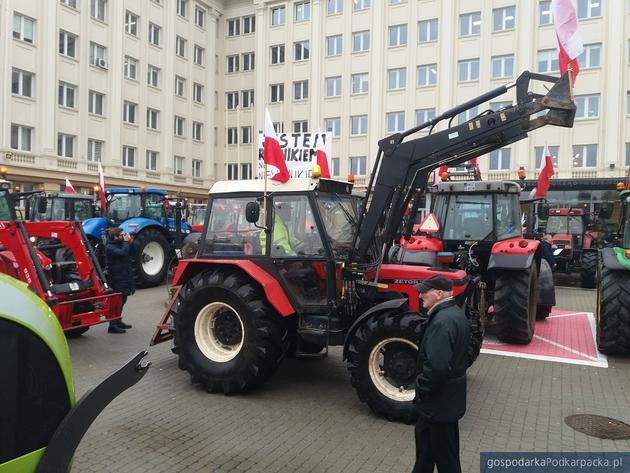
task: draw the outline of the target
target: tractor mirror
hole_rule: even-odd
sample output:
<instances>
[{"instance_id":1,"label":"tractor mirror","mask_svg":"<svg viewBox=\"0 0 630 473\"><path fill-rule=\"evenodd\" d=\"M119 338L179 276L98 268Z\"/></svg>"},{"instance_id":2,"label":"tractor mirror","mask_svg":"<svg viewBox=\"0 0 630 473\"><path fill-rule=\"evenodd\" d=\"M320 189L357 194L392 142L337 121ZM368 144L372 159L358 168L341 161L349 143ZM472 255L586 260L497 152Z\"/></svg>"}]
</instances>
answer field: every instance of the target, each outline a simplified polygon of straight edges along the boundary
<instances>
[{"instance_id":1,"label":"tractor mirror","mask_svg":"<svg viewBox=\"0 0 630 473\"><path fill-rule=\"evenodd\" d=\"M549 218L549 205L545 202L540 202L538 205L538 217L541 219L545 220Z\"/></svg>"},{"instance_id":2,"label":"tractor mirror","mask_svg":"<svg viewBox=\"0 0 630 473\"><path fill-rule=\"evenodd\" d=\"M256 202L248 202L246 206L246 220L250 223L254 223L258 222L260 214L260 205Z\"/></svg>"},{"instance_id":3,"label":"tractor mirror","mask_svg":"<svg viewBox=\"0 0 630 473\"><path fill-rule=\"evenodd\" d=\"M41 196L38 200L37 206L37 210L39 214L45 214L47 210L47 199L45 196Z\"/></svg>"},{"instance_id":4,"label":"tractor mirror","mask_svg":"<svg viewBox=\"0 0 630 473\"><path fill-rule=\"evenodd\" d=\"M609 202L603 202L600 207L598 214L598 218L605 220L609 219L612 217L613 209L613 204Z\"/></svg>"}]
</instances>

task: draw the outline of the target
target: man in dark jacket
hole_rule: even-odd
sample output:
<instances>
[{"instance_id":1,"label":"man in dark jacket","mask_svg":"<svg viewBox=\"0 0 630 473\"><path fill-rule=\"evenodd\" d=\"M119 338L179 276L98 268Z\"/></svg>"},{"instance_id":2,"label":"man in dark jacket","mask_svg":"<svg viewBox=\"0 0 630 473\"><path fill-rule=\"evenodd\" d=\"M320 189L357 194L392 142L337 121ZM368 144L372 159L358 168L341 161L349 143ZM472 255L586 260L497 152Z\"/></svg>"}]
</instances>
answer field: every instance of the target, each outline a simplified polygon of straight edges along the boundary
<instances>
[{"instance_id":1,"label":"man in dark jacket","mask_svg":"<svg viewBox=\"0 0 630 473\"><path fill-rule=\"evenodd\" d=\"M437 275L424 281L416 286L423 306L428 312L429 317L424 325L418 355L415 402L419 415L415 430L416 446L416 463L412 473L432 473L436 465L439 473L460 473L458 420L464 415L466 407L466 370L468 366L468 348L470 336L469 324L464 312L456 303L452 296L452 282L443 276Z\"/></svg>"},{"instance_id":2,"label":"man in dark jacket","mask_svg":"<svg viewBox=\"0 0 630 473\"><path fill-rule=\"evenodd\" d=\"M546 234L541 240L541 252L542 258L546 260L549 264L551 269L553 270L555 263L555 259L553 247L553 238L550 234Z\"/></svg>"},{"instance_id":3,"label":"man in dark jacket","mask_svg":"<svg viewBox=\"0 0 630 473\"><path fill-rule=\"evenodd\" d=\"M121 319L117 320L111 321L108 330L109 333L125 333L127 329L131 329L132 325L122 322L122 310L128 296L135 292L135 287L131 259L131 235L123 233L121 228L116 227L109 230L109 237L106 246L106 255L108 271L108 281L110 286L114 291L122 293L121 310Z\"/></svg>"}]
</instances>

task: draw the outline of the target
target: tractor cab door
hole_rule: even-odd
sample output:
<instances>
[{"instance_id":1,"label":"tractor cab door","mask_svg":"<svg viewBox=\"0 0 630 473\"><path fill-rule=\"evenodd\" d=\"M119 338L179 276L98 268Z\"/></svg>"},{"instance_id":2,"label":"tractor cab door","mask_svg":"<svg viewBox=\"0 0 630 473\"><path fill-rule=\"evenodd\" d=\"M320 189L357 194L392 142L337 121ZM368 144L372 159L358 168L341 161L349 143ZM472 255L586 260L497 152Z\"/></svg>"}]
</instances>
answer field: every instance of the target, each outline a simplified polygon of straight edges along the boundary
<instances>
[{"instance_id":1,"label":"tractor cab door","mask_svg":"<svg viewBox=\"0 0 630 473\"><path fill-rule=\"evenodd\" d=\"M159 194L155 193L147 193L144 198L144 216L151 219L156 220L164 224L166 221L166 214L165 203L166 199L164 195Z\"/></svg>"}]
</instances>

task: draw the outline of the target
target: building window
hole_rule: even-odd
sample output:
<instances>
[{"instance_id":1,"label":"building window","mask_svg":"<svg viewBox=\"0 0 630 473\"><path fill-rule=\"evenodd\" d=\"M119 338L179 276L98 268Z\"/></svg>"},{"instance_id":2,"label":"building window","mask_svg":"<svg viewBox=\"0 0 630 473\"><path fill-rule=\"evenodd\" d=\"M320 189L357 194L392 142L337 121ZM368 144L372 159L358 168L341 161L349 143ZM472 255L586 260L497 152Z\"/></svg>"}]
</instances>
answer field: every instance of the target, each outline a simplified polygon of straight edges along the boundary
<instances>
[{"instance_id":1,"label":"building window","mask_svg":"<svg viewBox=\"0 0 630 473\"><path fill-rule=\"evenodd\" d=\"M104 94L102 94L92 90L89 90L89 104L88 102L89 109L89 113L95 114L100 116L104 116Z\"/></svg>"},{"instance_id":2,"label":"building window","mask_svg":"<svg viewBox=\"0 0 630 473\"><path fill-rule=\"evenodd\" d=\"M630 143L626 143L625 148L625 166L630 166Z\"/></svg>"},{"instance_id":3,"label":"building window","mask_svg":"<svg viewBox=\"0 0 630 473\"><path fill-rule=\"evenodd\" d=\"M187 40L182 37L177 35L176 38L175 49L177 57L178 56L184 58L186 57L186 46Z\"/></svg>"},{"instance_id":4,"label":"building window","mask_svg":"<svg viewBox=\"0 0 630 473\"><path fill-rule=\"evenodd\" d=\"M497 150L492 151L489 156L490 157L489 168L491 171L508 170L510 169L510 164L511 148L502 148Z\"/></svg>"},{"instance_id":5,"label":"building window","mask_svg":"<svg viewBox=\"0 0 630 473\"><path fill-rule=\"evenodd\" d=\"M193 140L201 142L202 140L203 142L203 124L200 122L193 121L192 132L192 136Z\"/></svg>"},{"instance_id":6,"label":"building window","mask_svg":"<svg viewBox=\"0 0 630 473\"><path fill-rule=\"evenodd\" d=\"M431 86L436 85L437 81L437 64L428 64L426 65L421 65L417 67L417 87Z\"/></svg>"},{"instance_id":7,"label":"building window","mask_svg":"<svg viewBox=\"0 0 630 473\"><path fill-rule=\"evenodd\" d=\"M294 5L294 21L297 22L310 20L310 1L302 1L304 2L299 2Z\"/></svg>"},{"instance_id":8,"label":"building window","mask_svg":"<svg viewBox=\"0 0 630 473\"><path fill-rule=\"evenodd\" d=\"M328 36L326 39L326 54L328 57L342 55L342 35L335 35L333 36Z\"/></svg>"},{"instance_id":9,"label":"building window","mask_svg":"<svg viewBox=\"0 0 630 473\"><path fill-rule=\"evenodd\" d=\"M57 148L57 156L62 157L70 158L74 157L74 147L75 137L71 135L60 133L58 133Z\"/></svg>"},{"instance_id":10,"label":"building window","mask_svg":"<svg viewBox=\"0 0 630 473\"><path fill-rule=\"evenodd\" d=\"M393 90L402 89L406 88L406 68L397 68L395 69L390 69L387 71L388 81L388 90Z\"/></svg>"},{"instance_id":11,"label":"building window","mask_svg":"<svg viewBox=\"0 0 630 473\"><path fill-rule=\"evenodd\" d=\"M250 34L255 32L255 17L254 15L250 15L242 18L243 24L243 34Z\"/></svg>"},{"instance_id":12,"label":"building window","mask_svg":"<svg viewBox=\"0 0 630 473\"><path fill-rule=\"evenodd\" d=\"M630 115L630 92L627 92L626 101L627 102L626 109L626 115Z\"/></svg>"},{"instance_id":13,"label":"building window","mask_svg":"<svg viewBox=\"0 0 630 473\"><path fill-rule=\"evenodd\" d=\"M436 113L434 108L429 108L425 109L415 109L415 126L417 126L427 122L436 117Z\"/></svg>"},{"instance_id":14,"label":"building window","mask_svg":"<svg viewBox=\"0 0 630 473\"><path fill-rule=\"evenodd\" d=\"M280 6L271 9L271 26L277 26L284 25L285 23L286 10L285 6Z\"/></svg>"},{"instance_id":15,"label":"building window","mask_svg":"<svg viewBox=\"0 0 630 473\"><path fill-rule=\"evenodd\" d=\"M294 81L293 85L294 87L294 100L304 100L308 99L309 95L308 86L308 80L301 81Z\"/></svg>"},{"instance_id":16,"label":"building window","mask_svg":"<svg viewBox=\"0 0 630 473\"><path fill-rule=\"evenodd\" d=\"M352 74L351 77L352 90L352 94L358 94L367 93L369 88L369 77L368 73L361 73L357 74Z\"/></svg>"},{"instance_id":17,"label":"building window","mask_svg":"<svg viewBox=\"0 0 630 473\"><path fill-rule=\"evenodd\" d=\"M129 146L123 146L122 166L134 168L136 163L136 148Z\"/></svg>"},{"instance_id":18,"label":"building window","mask_svg":"<svg viewBox=\"0 0 630 473\"><path fill-rule=\"evenodd\" d=\"M238 106L239 92L226 92L226 107L228 110L232 110L237 108Z\"/></svg>"},{"instance_id":19,"label":"building window","mask_svg":"<svg viewBox=\"0 0 630 473\"><path fill-rule=\"evenodd\" d=\"M479 80L479 60L477 57L476 59L464 60L458 62L458 77L460 82L469 81L474 81Z\"/></svg>"},{"instance_id":20,"label":"building window","mask_svg":"<svg viewBox=\"0 0 630 473\"><path fill-rule=\"evenodd\" d=\"M284 100L284 84L272 84L271 86L270 84L271 96L271 100L269 100L273 103L283 102Z\"/></svg>"},{"instance_id":21,"label":"building window","mask_svg":"<svg viewBox=\"0 0 630 473\"><path fill-rule=\"evenodd\" d=\"M326 118L324 122L324 127L326 132L331 134L331 136L336 138L340 137L341 133L341 117L334 117L332 118Z\"/></svg>"},{"instance_id":22,"label":"building window","mask_svg":"<svg viewBox=\"0 0 630 473\"><path fill-rule=\"evenodd\" d=\"M366 175L367 171L367 156L358 156L356 157L350 157L350 175L356 175L361 176Z\"/></svg>"},{"instance_id":23,"label":"building window","mask_svg":"<svg viewBox=\"0 0 630 473\"><path fill-rule=\"evenodd\" d=\"M303 41L295 42L294 45L294 61L299 61L308 60L310 56L310 47L308 39Z\"/></svg>"},{"instance_id":24,"label":"building window","mask_svg":"<svg viewBox=\"0 0 630 473\"><path fill-rule=\"evenodd\" d=\"M344 0L327 0L327 14L330 15L334 15L343 13L343 4Z\"/></svg>"},{"instance_id":25,"label":"building window","mask_svg":"<svg viewBox=\"0 0 630 473\"><path fill-rule=\"evenodd\" d=\"M242 107L245 108L249 108L253 106L254 106L254 90L245 90L241 92L242 96Z\"/></svg>"},{"instance_id":26,"label":"building window","mask_svg":"<svg viewBox=\"0 0 630 473\"><path fill-rule=\"evenodd\" d=\"M106 11L107 0L91 0L90 13L91 17L104 22L105 21Z\"/></svg>"},{"instance_id":27,"label":"building window","mask_svg":"<svg viewBox=\"0 0 630 473\"><path fill-rule=\"evenodd\" d=\"M13 22L13 38L33 44L34 40L34 28L35 20L32 19L17 13L14 13Z\"/></svg>"},{"instance_id":28,"label":"building window","mask_svg":"<svg viewBox=\"0 0 630 473\"><path fill-rule=\"evenodd\" d=\"M187 17L188 5L188 0L177 0L176 6L176 10L178 15L185 18Z\"/></svg>"},{"instance_id":29,"label":"building window","mask_svg":"<svg viewBox=\"0 0 630 473\"><path fill-rule=\"evenodd\" d=\"M60 81L58 87L58 105L65 107L71 108L75 108L76 86Z\"/></svg>"},{"instance_id":30,"label":"building window","mask_svg":"<svg viewBox=\"0 0 630 473\"><path fill-rule=\"evenodd\" d=\"M60 0L60 3L69 7L76 9L77 7L77 0Z\"/></svg>"},{"instance_id":31,"label":"building window","mask_svg":"<svg viewBox=\"0 0 630 473\"><path fill-rule=\"evenodd\" d=\"M539 25L543 26L544 25L549 25L553 22L552 18L551 5L551 0L545 0L539 2Z\"/></svg>"},{"instance_id":32,"label":"building window","mask_svg":"<svg viewBox=\"0 0 630 473\"><path fill-rule=\"evenodd\" d=\"M130 124L136 124L136 120L137 104L128 101L124 101L123 106L123 121Z\"/></svg>"},{"instance_id":33,"label":"building window","mask_svg":"<svg viewBox=\"0 0 630 473\"><path fill-rule=\"evenodd\" d=\"M240 34L240 18L232 18L234 19L230 19L226 20L227 24L227 35L228 37L232 37L239 36Z\"/></svg>"},{"instance_id":34,"label":"building window","mask_svg":"<svg viewBox=\"0 0 630 473\"><path fill-rule=\"evenodd\" d=\"M185 137L185 120L184 118L179 116L175 116L174 119L174 134L179 137Z\"/></svg>"},{"instance_id":35,"label":"building window","mask_svg":"<svg viewBox=\"0 0 630 473\"><path fill-rule=\"evenodd\" d=\"M24 151L31 151L31 144L32 140L33 128L14 124L11 124L11 148L14 149Z\"/></svg>"},{"instance_id":36,"label":"building window","mask_svg":"<svg viewBox=\"0 0 630 473\"><path fill-rule=\"evenodd\" d=\"M161 33L161 27L155 24L150 22L149 24L148 35L148 41L152 44L156 46L160 46L161 38L160 39Z\"/></svg>"},{"instance_id":37,"label":"building window","mask_svg":"<svg viewBox=\"0 0 630 473\"><path fill-rule=\"evenodd\" d=\"M147 128L155 130L158 130L159 126L159 111L155 109L149 108L147 108Z\"/></svg>"},{"instance_id":38,"label":"building window","mask_svg":"<svg viewBox=\"0 0 630 473\"><path fill-rule=\"evenodd\" d=\"M150 86L155 87L159 87L160 83L160 79L161 69L153 65L148 65L147 76L147 84Z\"/></svg>"},{"instance_id":39,"label":"building window","mask_svg":"<svg viewBox=\"0 0 630 473\"><path fill-rule=\"evenodd\" d=\"M239 55L231 55L226 57L226 61L227 73L234 73L239 71Z\"/></svg>"},{"instance_id":40,"label":"building window","mask_svg":"<svg viewBox=\"0 0 630 473\"><path fill-rule=\"evenodd\" d=\"M587 144L585 145L577 145L573 146L573 167L597 167L597 156L598 144Z\"/></svg>"},{"instance_id":41,"label":"building window","mask_svg":"<svg viewBox=\"0 0 630 473\"><path fill-rule=\"evenodd\" d=\"M77 36L67 32L60 30L59 35L59 53L66 56L74 58L76 57L76 42Z\"/></svg>"},{"instance_id":42,"label":"building window","mask_svg":"<svg viewBox=\"0 0 630 473\"><path fill-rule=\"evenodd\" d=\"M545 50L539 50L537 55L538 59L538 72L545 73L551 72L555 72L559 71L558 53L557 53L556 49L549 49Z\"/></svg>"},{"instance_id":43,"label":"building window","mask_svg":"<svg viewBox=\"0 0 630 473\"><path fill-rule=\"evenodd\" d=\"M481 12L472 12L474 13L463 14L459 16L460 33L460 37L471 36L479 35L481 26Z\"/></svg>"},{"instance_id":44,"label":"building window","mask_svg":"<svg viewBox=\"0 0 630 473\"><path fill-rule=\"evenodd\" d=\"M514 29L515 23L515 9L514 5L509 7L493 9L493 32L498 32L503 31L510 30Z\"/></svg>"},{"instance_id":45,"label":"building window","mask_svg":"<svg viewBox=\"0 0 630 473\"><path fill-rule=\"evenodd\" d=\"M271 63L272 65L281 64L285 62L285 45L274 45L276 46L271 46Z\"/></svg>"},{"instance_id":46,"label":"building window","mask_svg":"<svg viewBox=\"0 0 630 473\"><path fill-rule=\"evenodd\" d=\"M200 178L201 176L201 171L202 161L200 160L193 159L192 162L192 177L196 178Z\"/></svg>"},{"instance_id":47,"label":"building window","mask_svg":"<svg viewBox=\"0 0 630 473\"><path fill-rule=\"evenodd\" d=\"M308 121L294 121L293 124L293 132L296 133L306 133L308 130Z\"/></svg>"},{"instance_id":48,"label":"building window","mask_svg":"<svg viewBox=\"0 0 630 473\"><path fill-rule=\"evenodd\" d=\"M252 167L251 163L244 163L242 164L241 165L241 178L244 179L252 179Z\"/></svg>"},{"instance_id":49,"label":"building window","mask_svg":"<svg viewBox=\"0 0 630 473\"><path fill-rule=\"evenodd\" d=\"M186 81L187 80L179 76L176 76L175 81L175 95L179 97L185 97Z\"/></svg>"},{"instance_id":50,"label":"building window","mask_svg":"<svg viewBox=\"0 0 630 473\"><path fill-rule=\"evenodd\" d=\"M87 160L90 162L102 162L102 157L104 142L99 140L92 139L88 139L88 143Z\"/></svg>"},{"instance_id":51,"label":"building window","mask_svg":"<svg viewBox=\"0 0 630 473\"><path fill-rule=\"evenodd\" d=\"M255 69L255 53L253 52L248 52L250 53L245 53L242 55L243 65L243 71L250 71Z\"/></svg>"},{"instance_id":52,"label":"building window","mask_svg":"<svg viewBox=\"0 0 630 473\"><path fill-rule=\"evenodd\" d=\"M371 0L353 0L352 2L353 6L353 10L361 10L370 8L371 4Z\"/></svg>"},{"instance_id":53,"label":"building window","mask_svg":"<svg viewBox=\"0 0 630 473\"><path fill-rule=\"evenodd\" d=\"M514 62L514 55L506 55L502 56L492 56L492 79L511 77L513 76Z\"/></svg>"},{"instance_id":54,"label":"building window","mask_svg":"<svg viewBox=\"0 0 630 473\"><path fill-rule=\"evenodd\" d=\"M326 97L337 97L341 96L341 84L342 84L340 75L335 77L330 77L325 79L326 91Z\"/></svg>"},{"instance_id":55,"label":"building window","mask_svg":"<svg viewBox=\"0 0 630 473\"><path fill-rule=\"evenodd\" d=\"M338 158L332 158L331 161L331 169L330 169L332 176L338 177L340 174L340 159Z\"/></svg>"},{"instance_id":56,"label":"building window","mask_svg":"<svg viewBox=\"0 0 630 473\"><path fill-rule=\"evenodd\" d=\"M193 100L197 103L203 103L203 94L204 86L200 84L194 82L193 87Z\"/></svg>"},{"instance_id":57,"label":"building window","mask_svg":"<svg viewBox=\"0 0 630 473\"><path fill-rule=\"evenodd\" d=\"M594 94L592 95L579 95L575 96L575 101L577 109L575 115L575 119L580 119L599 118L599 102L600 98L599 94Z\"/></svg>"},{"instance_id":58,"label":"building window","mask_svg":"<svg viewBox=\"0 0 630 473\"><path fill-rule=\"evenodd\" d=\"M602 15L601 6L602 0L577 0L577 17L580 19L590 18L594 17L598 17Z\"/></svg>"},{"instance_id":59,"label":"building window","mask_svg":"<svg viewBox=\"0 0 630 473\"><path fill-rule=\"evenodd\" d=\"M475 106L471 108L466 110L458 115L457 114L458 124L460 125L465 123L473 119L478 116L478 106Z\"/></svg>"},{"instance_id":60,"label":"building window","mask_svg":"<svg viewBox=\"0 0 630 473\"><path fill-rule=\"evenodd\" d=\"M244 144L251 144L252 142L252 127L250 126L244 126L246 127L241 127L241 143Z\"/></svg>"},{"instance_id":61,"label":"building window","mask_svg":"<svg viewBox=\"0 0 630 473\"><path fill-rule=\"evenodd\" d=\"M134 13L127 10L125 13L125 32L134 36L138 36L138 23L139 17Z\"/></svg>"},{"instance_id":62,"label":"building window","mask_svg":"<svg viewBox=\"0 0 630 473\"><path fill-rule=\"evenodd\" d=\"M359 115L357 116L351 116L351 135L355 136L358 135L363 135L367 134L368 120L368 115Z\"/></svg>"},{"instance_id":63,"label":"building window","mask_svg":"<svg viewBox=\"0 0 630 473\"><path fill-rule=\"evenodd\" d=\"M238 128L236 127L228 127L227 130L227 144L230 145L236 145L238 142Z\"/></svg>"},{"instance_id":64,"label":"building window","mask_svg":"<svg viewBox=\"0 0 630 473\"><path fill-rule=\"evenodd\" d=\"M34 74L14 68L12 71L12 94L24 97L33 97L33 90Z\"/></svg>"},{"instance_id":65,"label":"building window","mask_svg":"<svg viewBox=\"0 0 630 473\"><path fill-rule=\"evenodd\" d=\"M438 37L438 19L429 19L431 20L418 21L418 43L422 43L431 42L437 41Z\"/></svg>"},{"instance_id":66,"label":"building window","mask_svg":"<svg viewBox=\"0 0 630 473\"><path fill-rule=\"evenodd\" d=\"M174 170L174 174L178 175L182 175L183 173L184 166L185 162L185 158L181 156L174 156L173 166Z\"/></svg>"},{"instance_id":67,"label":"building window","mask_svg":"<svg viewBox=\"0 0 630 473\"><path fill-rule=\"evenodd\" d=\"M137 80L137 69L138 61L130 56L125 56L124 61L123 70L123 74L125 78L133 80Z\"/></svg>"},{"instance_id":68,"label":"building window","mask_svg":"<svg viewBox=\"0 0 630 473\"><path fill-rule=\"evenodd\" d=\"M585 69L597 67L601 65L600 61L601 53L601 42L596 44L585 45L583 53L578 57L579 66L580 70Z\"/></svg>"},{"instance_id":69,"label":"building window","mask_svg":"<svg viewBox=\"0 0 630 473\"><path fill-rule=\"evenodd\" d=\"M396 112L390 112L386 113L386 124L388 133L392 133L401 132L405 130L405 111L398 111Z\"/></svg>"},{"instance_id":70,"label":"building window","mask_svg":"<svg viewBox=\"0 0 630 473\"><path fill-rule=\"evenodd\" d=\"M90 64L103 68L106 68L106 48L103 46L93 42L90 42Z\"/></svg>"},{"instance_id":71,"label":"building window","mask_svg":"<svg viewBox=\"0 0 630 473\"><path fill-rule=\"evenodd\" d=\"M199 7L200 6L195 6L195 25L201 28L205 28L205 24L206 10Z\"/></svg>"},{"instance_id":72,"label":"building window","mask_svg":"<svg viewBox=\"0 0 630 473\"><path fill-rule=\"evenodd\" d=\"M405 46L407 43L407 24L400 25L389 26L389 48L394 47Z\"/></svg>"},{"instance_id":73,"label":"building window","mask_svg":"<svg viewBox=\"0 0 630 473\"><path fill-rule=\"evenodd\" d=\"M353 45L353 52L364 52L369 50L370 44L370 31L360 31L352 33Z\"/></svg>"},{"instance_id":74,"label":"building window","mask_svg":"<svg viewBox=\"0 0 630 473\"><path fill-rule=\"evenodd\" d=\"M159 153L157 151L147 150L146 153L146 161L145 165L147 170L153 171L157 171L157 166Z\"/></svg>"},{"instance_id":75,"label":"building window","mask_svg":"<svg viewBox=\"0 0 630 473\"><path fill-rule=\"evenodd\" d=\"M538 146L534 148L535 152L535 169L537 170L541 169L544 150L545 146ZM548 146L551 155L554 168L557 168L558 166L559 146Z\"/></svg>"},{"instance_id":76,"label":"building window","mask_svg":"<svg viewBox=\"0 0 630 473\"><path fill-rule=\"evenodd\" d=\"M237 180L238 178L238 164L227 164L227 180Z\"/></svg>"},{"instance_id":77,"label":"building window","mask_svg":"<svg viewBox=\"0 0 630 473\"><path fill-rule=\"evenodd\" d=\"M203 66L204 64L204 59L205 49L197 45L194 45L194 50L193 54L194 62L196 65Z\"/></svg>"}]
</instances>

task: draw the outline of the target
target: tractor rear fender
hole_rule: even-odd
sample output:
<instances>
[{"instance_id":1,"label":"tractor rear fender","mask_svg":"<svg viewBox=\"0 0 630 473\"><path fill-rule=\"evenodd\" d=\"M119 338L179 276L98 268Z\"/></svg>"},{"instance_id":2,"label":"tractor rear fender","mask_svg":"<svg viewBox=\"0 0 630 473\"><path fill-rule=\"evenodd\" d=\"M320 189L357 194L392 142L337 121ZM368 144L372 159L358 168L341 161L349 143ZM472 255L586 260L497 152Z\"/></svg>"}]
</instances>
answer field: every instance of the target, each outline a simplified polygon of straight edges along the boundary
<instances>
[{"instance_id":1,"label":"tractor rear fender","mask_svg":"<svg viewBox=\"0 0 630 473\"><path fill-rule=\"evenodd\" d=\"M629 269L627 265L622 264L619 258L617 253L616 248L605 248L601 250L602 264L605 268L612 270L623 270L627 271Z\"/></svg>"},{"instance_id":2,"label":"tractor rear fender","mask_svg":"<svg viewBox=\"0 0 630 473\"><path fill-rule=\"evenodd\" d=\"M148 228L153 228L161 232L170 242L170 237L168 233L160 222L156 220L147 218L138 217L136 218L132 218L122 222L119 226L125 233L132 233L139 234L144 230Z\"/></svg>"},{"instance_id":3,"label":"tractor rear fender","mask_svg":"<svg viewBox=\"0 0 630 473\"><path fill-rule=\"evenodd\" d=\"M537 240L532 240L519 237L497 242L493 245L488 265L488 270L501 269L525 269L531 267L532 263L536 260L536 256L540 247L540 242Z\"/></svg>"},{"instance_id":4,"label":"tractor rear fender","mask_svg":"<svg viewBox=\"0 0 630 473\"><path fill-rule=\"evenodd\" d=\"M289 300L283 288L276 278L260 267L254 262L250 260L205 259L184 259L179 262L173 281L172 285L175 286L183 285L193 277L199 273L209 269L215 269L218 267L227 267L236 268L246 274L262 288L268 301L282 317L290 316L296 312Z\"/></svg>"},{"instance_id":5,"label":"tractor rear fender","mask_svg":"<svg viewBox=\"0 0 630 473\"><path fill-rule=\"evenodd\" d=\"M343 360L347 359L347 352L350 342L354 336L356 331L361 324L370 317L376 314L384 312L390 312L394 311L402 313L408 310L407 298L397 298L399 299L394 299L383 302L372 307L358 317L348 329L344 342L343 351Z\"/></svg>"},{"instance_id":6,"label":"tractor rear fender","mask_svg":"<svg viewBox=\"0 0 630 473\"><path fill-rule=\"evenodd\" d=\"M82 224L84 232L89 236L94 238L101 241L102 236L102 232L110 226L107 218L103 217L96 217L85 220Z\"/></svg>"}]
</instances>

